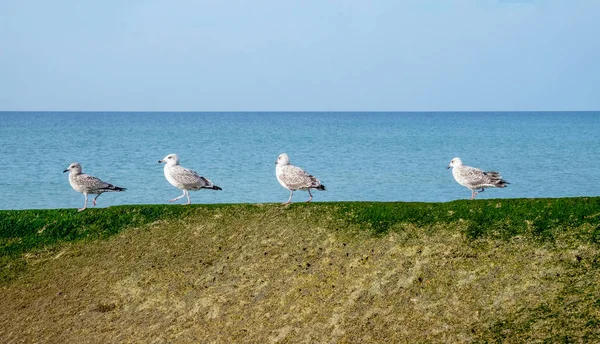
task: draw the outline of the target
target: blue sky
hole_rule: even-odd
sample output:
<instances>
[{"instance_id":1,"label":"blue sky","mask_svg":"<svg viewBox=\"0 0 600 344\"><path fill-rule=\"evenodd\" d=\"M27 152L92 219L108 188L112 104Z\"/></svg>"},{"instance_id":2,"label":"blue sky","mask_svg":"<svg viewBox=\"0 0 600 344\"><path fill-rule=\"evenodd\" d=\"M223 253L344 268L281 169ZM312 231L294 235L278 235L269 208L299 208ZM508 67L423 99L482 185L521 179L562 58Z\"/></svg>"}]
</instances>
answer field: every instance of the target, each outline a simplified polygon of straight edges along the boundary
<instances>
[{"instance_id":1,"label":"blue sky","mask_svg":"<svg viewBox=\"0 0 600 344\"><path fill-rule=\"evenodd\" d=\"M369 1L362 0L182 1L20 1L0 0L0 110L173 111L439 111L600 110L600 31L599 26L600 0L391 0Z\"/></svg>"}]
</instances>

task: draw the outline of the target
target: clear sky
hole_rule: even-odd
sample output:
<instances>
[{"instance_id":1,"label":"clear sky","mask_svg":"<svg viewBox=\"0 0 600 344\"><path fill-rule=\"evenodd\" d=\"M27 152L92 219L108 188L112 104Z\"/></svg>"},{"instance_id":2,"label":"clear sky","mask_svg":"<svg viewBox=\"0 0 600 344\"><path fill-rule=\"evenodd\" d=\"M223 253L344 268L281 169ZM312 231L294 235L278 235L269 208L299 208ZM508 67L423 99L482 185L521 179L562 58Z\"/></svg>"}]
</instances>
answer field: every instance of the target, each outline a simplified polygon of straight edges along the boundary
<instances>
[{"instance_id":1,"label":"clear sky","mask_svg":"<svg viewBox=\"0 0 600 344\"><path fill-rule=\"evenodd\" d=\"M0 0L0 110L173 111L365 111L600 110L600 0L248 0L130 1Z\"/></svg>"}]
</instances>

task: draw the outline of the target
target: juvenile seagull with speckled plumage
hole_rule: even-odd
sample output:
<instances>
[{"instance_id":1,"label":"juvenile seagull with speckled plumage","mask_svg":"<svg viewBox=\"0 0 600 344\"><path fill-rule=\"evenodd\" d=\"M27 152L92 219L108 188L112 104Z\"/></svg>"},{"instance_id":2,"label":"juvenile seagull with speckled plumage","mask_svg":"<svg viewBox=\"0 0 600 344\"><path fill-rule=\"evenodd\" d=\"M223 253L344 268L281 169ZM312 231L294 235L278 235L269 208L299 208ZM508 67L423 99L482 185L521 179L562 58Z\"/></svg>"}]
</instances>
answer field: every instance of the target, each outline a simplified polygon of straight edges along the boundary
<instances>
[{"instance_id":1,"label":"juvenile seagull with speckled plumage","mask_svg":"<svg viewBox=\"0 0 600 344\"><path fill-rule=\"evenodd\" d=\"M169 202L174 202L186 196L187 196L187 202L183 205L189 205L191 202L189 194L189 191L196 191L202 189L222 190L221 188L215 185L209 180L190 169L180 166L179 161L179 157L175 154L169 154L163 159L158 161L158 163L166 163L164 167L164 174L169 183L184 192L181 196L169 200Z\"/></svg>"},{"instance_id":2,"label":"juvenile seagull with speckled plumage","mask_svg":"<svg viewBox=\"0 0 600 344\"><path fill-rule=\"evenodd\" d=\"M98 195L93 199L93 205L96 206L96 200L103 192L116 192L125 191L127 188L118 187L87 174L83 174L81 166L78 162L73 162L68 168L63 171L63 173L69 171L69 182L73 189L84 194L85 198L84 207L77 210L80 212L87 208L88 194L94 194Z\"/></svg>"},{"instance_id":3,"label":"juvenile seagull with speckled plumage","mask_svg":"<svg viewBox=\"0 0 600 344\"><path fill-rule=\"evenodd\" d=\"M290 191L289 199L284 204L290 204L294 190L304 190L308 191L310 198L306 201L309 202L313 199L310 189L325 190L325 186L315 177L309 174L299 167L290 164L289 154L283 153L279 155L277 162L275 162L276 166L276 175L277 179L282 186Z\"/></svg>"},{"instance_id":4,"label":"juvenile seagull with speckled plumage","mask_svg":"<svg viewBox=\"0 0 600 344\"><path fill-rule=\"evenodd\" d=\"M510 183L502 179L502 176L498 172L490 171L485 172L480 169L464 165L463 164L460 158L457 157L452 159L447 169L453 168L452 173L455 180L461 185L468 188L472 191L471 200L473 200L477 194L483 192L487 188L503 188Z\"/></svg>"}]
</instances>

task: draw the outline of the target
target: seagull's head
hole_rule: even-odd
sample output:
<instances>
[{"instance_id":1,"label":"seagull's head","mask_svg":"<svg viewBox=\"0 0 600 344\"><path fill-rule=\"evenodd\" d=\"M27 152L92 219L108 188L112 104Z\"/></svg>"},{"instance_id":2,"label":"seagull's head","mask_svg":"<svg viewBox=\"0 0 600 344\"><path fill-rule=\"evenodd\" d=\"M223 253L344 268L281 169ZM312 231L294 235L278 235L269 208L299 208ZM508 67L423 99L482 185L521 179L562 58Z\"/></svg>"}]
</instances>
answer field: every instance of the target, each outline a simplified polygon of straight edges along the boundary
<instances>
[{"instance_id":1,"label":"seagull's head","mask_svg":"<svg viewBox=\"0 0 600 344\"><path fill-rule=\"evenodd\" d=\"M277 161L274 163L277 165L283 166L284 165L288 165L290 164L290 160L288 154L284 153L283 153L279 155Z\"/></svg>"},{"instance_id":2,"label":"seagull's head","mask_svg":"<svg viewBox=\"0 0 600 344\"><path fill-rule=\"evenodd\" d=\"M81 173L81 171L82 169L80 164L76 162L72 162L74 163L70 164L68 168L63 171L63 173L70 171L72 173Z\"/></svg>"},{"instance_id":3,"label":"seagull's head","mask_svg":"<svg viewBox=\"0 0 600 344\"><path fill-rule=\"evenodd\" d=\"M448 169L452 168L450 167L462 166L462 162L460 158L456 157L454 158L453 158L447 168Z\"/></svg>"},{"instance_id":4,"label":"seagull's head","mask_svg":"<svg viewBox=\"0 0 600 344\"><path fill-rule=\"evenodd\" d=\"M179 159L177 155L175 154L170 154L163 158L163 159L158 161L158 163L162 163L164 162L168 165L179 165Z\"/></svg>"}]
</instances>

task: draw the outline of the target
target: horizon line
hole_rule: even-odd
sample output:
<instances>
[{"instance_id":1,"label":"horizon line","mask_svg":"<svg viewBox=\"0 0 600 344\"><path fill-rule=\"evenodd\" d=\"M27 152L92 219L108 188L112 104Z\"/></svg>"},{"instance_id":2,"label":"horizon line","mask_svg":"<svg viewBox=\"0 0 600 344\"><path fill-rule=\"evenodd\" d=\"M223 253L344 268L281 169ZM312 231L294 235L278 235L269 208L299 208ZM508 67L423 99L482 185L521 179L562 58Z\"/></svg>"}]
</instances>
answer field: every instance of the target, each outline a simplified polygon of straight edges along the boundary
<instances>
[{"instance_id":1,"label":"horizon line","mask_svg":"<svg viewBox=\"0 0 600 344\"><path fill-rule=\"evenodd\" d=\"M49 113L455 113L459 112L464 113L508 113L512 112L533 113L585 112L600 112L600 110L0 110L0 113L24 113L28 112Z\"/></svg>"}]
</instances>

